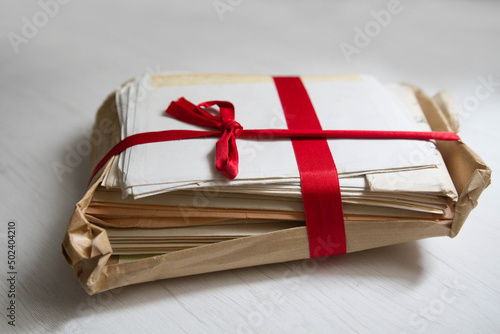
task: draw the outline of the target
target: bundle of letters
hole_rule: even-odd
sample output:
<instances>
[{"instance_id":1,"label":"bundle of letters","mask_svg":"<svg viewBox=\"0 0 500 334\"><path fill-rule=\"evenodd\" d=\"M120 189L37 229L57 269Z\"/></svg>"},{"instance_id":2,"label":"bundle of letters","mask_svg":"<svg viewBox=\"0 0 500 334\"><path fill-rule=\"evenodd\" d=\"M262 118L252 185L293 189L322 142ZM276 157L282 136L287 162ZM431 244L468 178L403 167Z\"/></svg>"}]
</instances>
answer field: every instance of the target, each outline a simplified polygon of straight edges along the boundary
<instances>
[{"instance_id":1,"label":"bundle of letters","mask_svg":"<svg viewBox=\"0 0 500 334\"><path fill-rule=\"evenodd\" d=\"M483 189L489 185L491 170L460 139L450 140L362 137L333 137L311 138L313 133L322 133L326 130L410 133L455 133L457 129L452 106L445 93L431 99L414 87L397 84L382 84L373 77L360 75L301 76L287 82L270 76L177 74L146 74L122 85L104 103L97 115L94 132L103 138L91 153L91 165L96 169L84 198L78 203L63 244L63 253L86 290L91 294L120 286L165 278L313 257L313 246L327 249L320 256L356 251L437 236L456 236ZM341 210L322 209L318 203L307 204L305 191L310 173L304 166L317 164L314 152L326 152L334 163ZM167 110L173 101L180 101L208 119L219 119L229 105L235 118L217 130L175 116ZM285 135L293 123L301 123L302 109L293 106L304 93L320 127L314 130L306 128L304 138ZM328 225L330 212L337 216L332 223L340 226L342 238L323 236L314 227L316 217ZM231 177L221 171L219 157L224 148L237 164ZM128 138L145 138L149 138L107 154L116 145ZM330 183L331 173L312 176L316 183ZM313 154L300 157L295 144L302 145ZM148 139L166 133L174 139ZM224 147L220 148L221 135L230 137ZM300 91L282 91L290 88L298 82ZM202 133L185 139L184 133ZM328 252L329 248L339 248L344 251ZM101 128L102 124L110 125L105 133ZM323 151L315 148L321 140Z\"/></svg>"}]
</instances>

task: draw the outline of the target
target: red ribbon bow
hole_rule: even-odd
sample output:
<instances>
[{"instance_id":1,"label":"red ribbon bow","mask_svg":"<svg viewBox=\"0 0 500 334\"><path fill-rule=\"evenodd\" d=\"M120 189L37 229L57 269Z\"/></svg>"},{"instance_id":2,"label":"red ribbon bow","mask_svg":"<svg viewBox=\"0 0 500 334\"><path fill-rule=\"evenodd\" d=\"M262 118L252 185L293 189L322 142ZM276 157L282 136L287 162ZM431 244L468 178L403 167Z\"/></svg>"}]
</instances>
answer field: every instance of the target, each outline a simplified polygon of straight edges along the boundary
<instances>
[{"instance_id":1,"label":"red ribbon bow","mask_svg":"<svg viewBox=\"0 0 500 334\"><path fill-rule=\"evenodd\" d=\"M234 118L235 114L233 104L227 101L208 101L195 105L181 97L178 101L173 101L166 110L166 113L179 120L196 125L207 127L214 127L224 132L216 144L216 169L229 179L234 179L238 173L239 158L236 143L236 139L241 135L243 128ZM215 105L218 106L220 116L215 116L204 110Z\"/></svg>"}]
</instances>

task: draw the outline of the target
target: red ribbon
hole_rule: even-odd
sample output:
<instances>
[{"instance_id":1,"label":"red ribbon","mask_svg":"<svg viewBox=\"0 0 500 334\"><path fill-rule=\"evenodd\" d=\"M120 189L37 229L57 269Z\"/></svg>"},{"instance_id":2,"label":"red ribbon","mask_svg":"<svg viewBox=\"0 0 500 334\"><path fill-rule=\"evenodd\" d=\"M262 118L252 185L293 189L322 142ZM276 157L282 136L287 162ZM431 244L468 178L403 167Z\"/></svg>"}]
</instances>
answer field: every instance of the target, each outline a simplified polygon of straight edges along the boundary
<instances>
[{"instance_id":1,"label":"red ribbon","mask_svg":"<svg viewBox=\"0 0 500 334\"><path fill-rule=\"evenodd\" d=\"M343 211L338 173L329 147L326 139L314 139L303 138L299 139L291 139L300 173L301 187L309 242L310 258L346 253L346 242ZM289 129L312 129L322 131L321 126L307 92L299 77L276 77L274 80L281 102L287 123Z\"/></svg>"},{"instance_id":2,"label":"red ribbon","mask_svg":"<svg viewBox=\"0 0 500 334\"><path fill-rule=\"evenodd\" d=\"M234 106L228 101L209 101L195 105L183 98L170 104L166 112L176 119L199 126L215 128L216 131L174 130L140 133L129 136L118 143L101 159L93 171L89 183L110 158L133 146L149 143L208 137L221 137L216 145L216 169L231 180L237 176L239 159L236 143L237 137L262 139L291 138L299 169L311 257L316 257L337 254L346 252L345 232L338 174L326 139L401 139L424 140L445 140L450 141L461 140L455 132L436 131L428 132L400 131L332 130L322 130L306 90L299 77L275 77L274 81L282 104L289 129L271 129L245 130L234 118ZM204 109L215 105L219 106L219 116L211 114Z\"/></svg>"}]
</instances>

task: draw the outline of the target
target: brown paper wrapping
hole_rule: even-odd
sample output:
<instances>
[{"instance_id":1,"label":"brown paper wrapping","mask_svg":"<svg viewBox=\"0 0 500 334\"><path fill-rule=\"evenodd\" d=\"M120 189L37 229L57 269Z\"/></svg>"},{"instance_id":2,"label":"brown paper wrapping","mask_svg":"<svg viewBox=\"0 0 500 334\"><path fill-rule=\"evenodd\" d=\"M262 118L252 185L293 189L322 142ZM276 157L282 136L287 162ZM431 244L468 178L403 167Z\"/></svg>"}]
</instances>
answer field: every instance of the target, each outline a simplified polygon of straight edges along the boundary
<instances>
[{"instance_id":1,"label":"brown paper wrapping","mask_svg":"<svg viewBox=\"0 0 500 334\"><path fill-rule=\"evenodd\" d=\"M300 227L254 236L221 242L130 262L119 264L112 254L112 250L105 229L89 222L85 217L85 212L95 191L113 160L110 160L100 173L94 179L85 195L77 204L66 233L62 246L63 256L72 267L81 284L88 294L92 294L127 285L156 280L223 270L310 258L306 227ZM459 195L454 217L451 227L431 222L400 221L376 222L345 222L347 248L347 252L352 252L427 238L441 236L456 237L469 214L476 205L480 194L490 183L491 171L480 158L462 140L454 142L438 142L437 146L442 155ZM102 145L94 145L90 158L92 166L119 141L119 127L113 93L106 100L97 113L94 133L107 136ZM436 131L455 131L456 125L451 121L449 106L438 96L435 100L428 97L418 89L414 88L415 93L432 129ZM111 132L104 133L99 127L104 119L110 120L113 125Z\"/></svg>"}]
</instances>

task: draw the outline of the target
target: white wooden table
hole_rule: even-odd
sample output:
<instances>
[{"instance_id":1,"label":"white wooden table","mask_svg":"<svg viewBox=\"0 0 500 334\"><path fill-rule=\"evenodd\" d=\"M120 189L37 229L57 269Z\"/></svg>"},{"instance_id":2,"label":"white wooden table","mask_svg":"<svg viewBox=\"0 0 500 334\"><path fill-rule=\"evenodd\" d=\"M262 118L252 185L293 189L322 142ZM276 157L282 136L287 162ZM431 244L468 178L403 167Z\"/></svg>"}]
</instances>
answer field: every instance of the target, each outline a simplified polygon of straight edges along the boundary
<instances>
[{"instance_id":1,"label":"white wooden table","mask_svg":"<svg viewBox=\"0 0 500 334\"><path fill-rule=\"evenodd\" d=\"M126 1L59 1L22 2L11 0L0 3L0 240L1 332L122 333L134 332L243 333L323 333L327 332L394 333L496 333L500 331L499 199L500 187L495 177L500 170L498 150L500 118L500 3L492 1L402 1L398 5L391 1L352 2L344 1L260 1L218 0L138 2ZM61 256L60 244L74 205L84 192L88 174L88 161L84 158L59 178L52 167L85 140L97 109L103 99L121 82L150 70L165 71L278 74L369 73L385 82L404 81L415 83L431 95L448 88L463 108L461 136L493 168L493 181L456 239L438 238L340 256L309 266L301 261L207 274L137 285L88 297ZM16 327L8 326L7 227L9 220L16 223L17 256ZM486 87L484 81L494 81Z\"/></svg>"}]
</instances>

